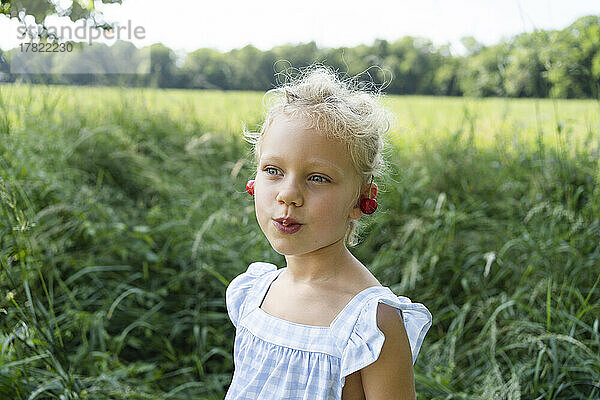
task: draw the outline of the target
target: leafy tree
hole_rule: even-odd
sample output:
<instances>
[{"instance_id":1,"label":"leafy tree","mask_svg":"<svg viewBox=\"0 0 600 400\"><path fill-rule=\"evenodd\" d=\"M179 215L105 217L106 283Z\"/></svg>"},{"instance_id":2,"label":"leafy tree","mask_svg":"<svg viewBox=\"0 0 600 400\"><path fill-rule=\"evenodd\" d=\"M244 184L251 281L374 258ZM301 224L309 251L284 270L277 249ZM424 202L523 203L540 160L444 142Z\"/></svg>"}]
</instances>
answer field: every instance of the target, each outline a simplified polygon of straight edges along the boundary
<instances>
[{"instance_id":1,"label":"leafy tree","mask_svg":"<svg viewBox=\"0 0 600 400\"><path fill-rule=\"evenodd\" d=\"M186 77L186 87L204 89L228 89L232 88L232 69L227 57L223 54L213 49L200 49L187 54L183 68L183 72Z\"/></svg>"},{"instance_id":2,"label":"leafy tree","mask_svg":"<svg viewBox=\"0 0 600 400\"><path fill-rule=\"evenodd\" d=\"M353 49L346 47L340 47L338 48L328 48L322 49L318 61L323 64L327 65L338 71L342 74L348 73L350 63L351 65L354 61L354 55L350 53L352 53Z\"/></svg>"},{"instance_id":3,"label":"leafy tree","mask_svg":"<svg viewBox=\"0 0 600 400\"><path fill-rule=\"evenodd\" d=\"M485 46L477 41L474 37L470 36L466 36L466 37L461 38L461 42L466 49L467 51L467 55L475 55L479 53Z\"/></svg>"},{"instance_id":4,"label":"leafy tree","mask_svg":"<svg viewBox=\"0 0 600 400\"><path fill-rule=\"evenodd\" d=\"M430 40L408 36L401 39L390 44L389 49L389 54L384 60L383 64L392 70L394 78L389 88L390 93L415 94L433 94L433 84L435 73L432 69L434 62L433 57L435 50Z\"/></svg>"},{"instance_id":5,"label":"leafy tree","mask_svg":"<svg viewBox=\"0 0 600 400\"><path fill-rule=\"evenodd\" d=\"M275 47L271 50L274 56L278 60L283 60L287 61L296 68L302 68L310 65L318 59L321 54L314 41L312 41L304 44L292 45L284 45Z\"/></svg>"},{"instance_id":6,"label":"leafy tree","mask_svg":"<svg viewBox=\"0 0 600 400\"><path fill-rule=\"evenodd\" d=\"M160 43L150 46L150 60L151 64L150 68L149 85L152 87L164 88L173 87L179 87L180 85L179 75L175 65L175 55L172 50Z\"/></svg>"},{"instance_id":7,"label":"leafy tree","mask_svg":"<svg viewBox=\"0 0 600 400\"><path fill-rule=\"evenodd\" d=\"M29 15L33 17L39 28L39 36L43 38L56 38L53 32L48 30L48 28L45 24L45 18L50 15L66 16L74 22L83 19L92 19L94 27L108 29L113 25L96 18L99 17L93 0L74 0L69 8L63 9L48 0L0 0L0 13L17 19L26 26L27 30L30 34L37 35L37 32L33 32L25 23L25 17ZM101 0L104 4L122 3L122 0Z\"/></svg>"},{"instance_id":8,"label":"leafy tree","mask_svg":"<svg viewBox=\"0 0 600 400\"><path fill-rule=\"evenodd\" d=\"M15 54L15 49L0 55L0 78L4 81L23 81L74 84L113 84L143 86L233 90L267 90L284 78L276 74L286 67L301 68L317 62L331 66L343 76L350 76L379 85L386 83L386 92L392 94L418 94L488 96L600 98L600 15L579 18L563 30L541 31L521 34L492 46L484 46L471 36L460 39L468 52L463 56L453 56L448 45L436 47L427 39L408 36L392 42L376 39L371 46L365 44L353 47L318 48L315 41L297 45L285 44L264 52L251 45L224 53L209 49L200 49L188 54L182 69L175 65L175 57L172 50L161 44L139 49L129 43L119 42L110 48L101 46L90 56L66 55L46 58L58 70L69 71L70 67L90 64L100 73L104 64L111 67L126 61L137 60L140 67L138 75L99 75L28 76L7 74L7 60ZM27 8L19 6L22 2L3 2L2 9L5 14L21 8L40 19L56 8L50 3L31 1ZM70 17L75 18L83 0L78 0ZM142 74L144 68L149 68L150 75ZM114 0L102 0L106 3L121 2Z\"/></svg>"},{"instance_id":9,"label":"leafy tree","mask_svg":"<svg viewBox=\"0 0 600 400\"><path fill-rule=\"evenodd\" d=\"M600 83L597 67L600 51L600 16L596 15L591 15L579 19L565 29L570 37L573 45L569 54L570 64L574 66L570 71L573 82L577 88L576 97L598 97L598 86Z\"/></svg>"},{"instance_id":10,"label":"leafy tree","mask_svg":"<svg viewBox=\"0 0 600 400\"><path fill-rule=\"evenodd\" d=\"M459 87L458 80L458 73L460 65L459 59L452 56L449 50L449 46L442 46L439 52L433 54L433 73L432 90L435 95L457 96L462 94Z\"/></svg>"},{"instance_id":11,"label":"leafy tree","mask_svg":"<svg viewBox=\"0 0 600 400\"><path fill-rule=\"evenodd\" d=\"M267 52L263 54L259 49L251 45L248 45L241 49L235 49L229 52L228 55L231 61L231 67L233 72L232 83L236 89L247 90L264 90L268 88L272 85L273 69L273 65L276 60L273 52Z\"/></svg>"},{"instance_id":12,"label":"leafy tree","mask_svg":"<svg viewBox=\"0 0 600 400\"><path fill-rule=\"evenodd\" d=\"M549 91L549 84L546 77L546 69L542 51L550 45L548 32L544 31L538 31L531 34L522 34L515 37L511 45L511 49L508 55L507 64L505 70L504 88L506 95L513 97L544 97L548 95Z\"/></svg>"},{"instance_id":13,"label":"leafy tree","mask_svg":"<svg viewBox=\"0 0 600 400\"><path fill-rule=\"evenodd\" d=\"M475 54L469 57L464 58L459 71L460 86L463 93L468 96L480 97L491 96L501 96L505 95L505 69L507 65L510 48L507 44L503 43L494 46L484 47Z\"/></svg>"}]
</instances>

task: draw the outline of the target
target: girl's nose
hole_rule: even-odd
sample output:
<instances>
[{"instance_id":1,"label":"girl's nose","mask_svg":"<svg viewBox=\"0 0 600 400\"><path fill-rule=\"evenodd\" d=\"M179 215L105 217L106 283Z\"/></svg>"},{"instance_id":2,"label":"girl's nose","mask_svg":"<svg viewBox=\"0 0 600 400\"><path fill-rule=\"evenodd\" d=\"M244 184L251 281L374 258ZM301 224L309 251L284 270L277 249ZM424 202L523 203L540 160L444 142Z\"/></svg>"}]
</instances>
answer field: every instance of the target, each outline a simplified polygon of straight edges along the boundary
<instances>
[{"instance_id":1,"label":"girl's nose","mask_svg":"<svg viewBox=\"0 0 600 400\"><path fill-rule=\"evenodd\" d=\"M295 206L300 206L302 203L302 196L297 183L293 179L289 179L284 183L283 183L278 192L276 199L279 202L283 202L287 204L294 203Z\"/></svg>"}]
</instances>

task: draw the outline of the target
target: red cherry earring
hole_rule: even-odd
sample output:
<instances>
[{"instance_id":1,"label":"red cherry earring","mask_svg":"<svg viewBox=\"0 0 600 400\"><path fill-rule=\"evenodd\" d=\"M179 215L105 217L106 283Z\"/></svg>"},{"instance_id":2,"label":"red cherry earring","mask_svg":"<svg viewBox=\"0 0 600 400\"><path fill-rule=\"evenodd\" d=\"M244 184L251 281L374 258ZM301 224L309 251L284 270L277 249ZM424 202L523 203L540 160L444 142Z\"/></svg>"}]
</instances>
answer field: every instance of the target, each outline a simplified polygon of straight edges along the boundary
<instances>
[{"instance_id":1,"label":"red cherry earring","mask_svg":"<svg viewBox=\"0 0 600 400\"><path fill-rule=\"evenodd\" d=\"M246 189L249 194L253 196L254 196L254 190L255 180L249 180L246 185Z\"/></svg>"},{"instance_id":2,"label":"red cherry earring","mask_svg":"<svg viewBox=\"0 0 600 400\"><path fill-rule=\"evenodd\" d=\"M373 179L373 175L371 181L369 188L369 198L362 198L360 202L360 207L362 212L366 214L372 214L376 209L378 204L376 200L377 191L377 187L371 187ZM373 198L370 197L373 196Z\"/></svg>"}]
</instances>

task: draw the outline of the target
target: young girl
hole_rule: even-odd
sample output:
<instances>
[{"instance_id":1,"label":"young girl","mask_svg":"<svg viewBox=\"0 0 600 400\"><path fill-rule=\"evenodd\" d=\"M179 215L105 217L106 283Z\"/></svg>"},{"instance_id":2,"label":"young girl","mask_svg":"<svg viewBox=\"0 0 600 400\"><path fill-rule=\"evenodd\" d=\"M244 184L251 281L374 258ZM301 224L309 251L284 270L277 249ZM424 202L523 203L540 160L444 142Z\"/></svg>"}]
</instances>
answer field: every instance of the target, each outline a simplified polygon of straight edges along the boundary
<instances>
[{"instance_id":1,"label":"young girl","mask_svg":"<svg viewBox=\"0 0 600 400\"><path fill-rule=\"evenodd\" d=\"M247 191L254 196L256 216L260 227L275 251L285 256L287 267L279 269L271 263L252 262L246 271L232 280L226 291L226 304L231 321L236 328L234 347L235 372L225 400L342 399L410 399L415 397L413 365L433 318L426 307L394 293L380 283L346 246L355 244L353 235L359 218L376 210L377 185L372 180L385 166L382 155L385 133L389 127L385 109L379 105L376 96L339 80L331 70L323 67L307 69L301 77L270 92L276 95L259 133L244 132L252 143L257 164L256 177L247 184Z\"/></svg>"}]
</instances>

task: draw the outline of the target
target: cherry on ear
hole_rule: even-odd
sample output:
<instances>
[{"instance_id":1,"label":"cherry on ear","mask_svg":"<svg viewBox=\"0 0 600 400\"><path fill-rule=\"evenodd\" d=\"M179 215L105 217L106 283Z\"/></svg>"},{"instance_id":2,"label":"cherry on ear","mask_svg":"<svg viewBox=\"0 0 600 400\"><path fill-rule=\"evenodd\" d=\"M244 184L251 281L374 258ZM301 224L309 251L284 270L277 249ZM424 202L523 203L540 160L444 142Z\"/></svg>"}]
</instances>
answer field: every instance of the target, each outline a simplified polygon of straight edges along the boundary
<instances>
[{"instance_id":1,"label":"cherry on ear","mask_svg":"<svg viewBox=\"0 0 600 400\"><path fill-rule=\"evenodd\" d=\"M365 214L372 214L376 210L377 206L376 196L377 194L377 188L376 184L373 184L373 175L371 181L369 185L369 198L362 198L360 201L360 205L361 211Z\"/></svg>"},{"instance_id":2,"label":"cherry on ear","mask_svg":"<svg viewBox=\"0 0 600 400\"><path fill-rule=\"evenodd\" d=\"M255 180L249 180L246 184L246 189L249 194L253 196L254 196L254 190Z\"/></svg>"},{"instance_id":3,"label":"cherry on ear","mask_svg":"<svg viewBox=\"0 0 600 400\"><path fill-rule=\"evenodd\" d=\"M372 185L370 189L370 198L376 199L377 195L377 187L374 185Z\"/></svg>"},{"instance_id":4,"label":"cherry on ear","mask_svg":"<svg viewBox=\"0 0 600 400\"><path fill-rule=\"evenodd\" d=\"M377 206L378 205L376 200L375 199L363 198L360 203L360 207L362 212L366 214L371 214L376 210Z\"/></svg>"}]
</instances>

